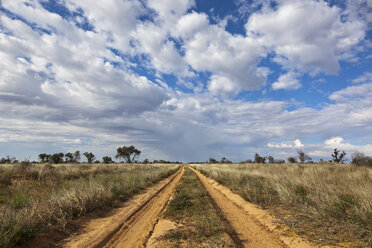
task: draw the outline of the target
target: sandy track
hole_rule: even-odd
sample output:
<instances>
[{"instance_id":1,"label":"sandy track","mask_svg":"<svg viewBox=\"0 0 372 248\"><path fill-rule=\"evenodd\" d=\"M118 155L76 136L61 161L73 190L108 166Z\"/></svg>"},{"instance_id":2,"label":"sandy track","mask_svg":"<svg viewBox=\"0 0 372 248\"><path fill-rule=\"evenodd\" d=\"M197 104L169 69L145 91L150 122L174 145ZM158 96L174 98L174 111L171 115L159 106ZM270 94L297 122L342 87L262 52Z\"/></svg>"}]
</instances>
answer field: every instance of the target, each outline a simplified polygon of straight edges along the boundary
<instances>
[{"instance_id":1,"label":"sandy track","mask_svg":"<svg viewBox=\"0 0 372 248\"><path fill-rule=\"evenodd\" d=\"M210 196L227 220L234 229L237 235L240 239L244 247L276 248L277 247L300 248L305 248L316 247L301 238L296 236L288 236L283 234L289 229L284 226L280 225L274 223L274 218L265 211L252 204L247 202L238 195L232 192L227 188L208 178L195 169L191 168L198 177L208 192Z\"/></svg>"},{"instance_id":2,"label":"sandy track","mask_svg":"<svg viewBox=\"0 0 372 248\"><path fill-rule=\"evenodd\" d=\"M184 172L184 167L181 167L175 174L159 183L145 192L136 196L123 207L117 210L111 216L91 220L84 228L80 234L71 238L62 247L85 247L83 248L92 247L125 247L129 248L134 247L142 247L150 235L157 221L159 216L166 206L175 188Z\"/></svg>"}]
</instances>

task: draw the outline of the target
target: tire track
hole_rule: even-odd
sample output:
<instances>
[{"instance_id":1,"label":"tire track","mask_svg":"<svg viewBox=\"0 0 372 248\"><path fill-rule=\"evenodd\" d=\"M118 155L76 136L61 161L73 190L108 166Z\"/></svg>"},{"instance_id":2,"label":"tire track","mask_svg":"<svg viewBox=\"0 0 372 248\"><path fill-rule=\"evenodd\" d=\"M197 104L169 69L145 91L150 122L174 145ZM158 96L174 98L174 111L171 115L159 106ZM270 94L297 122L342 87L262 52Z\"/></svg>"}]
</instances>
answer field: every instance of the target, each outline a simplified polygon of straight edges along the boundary
<instances>
[{"instance_id":1,"label":"tire track","mask_svg":"<svg viewBox=\"0 0 372 248\"><path fill-rule=\"evenodd\" d=\"M142 194L138 195L128 202L125 207L121 208L111 216L104 218L92 220L84 229L82 234L76 236L67 242L63 247L85 248L88 247L102 248L115 247L143 247L145 243L160 215L166 206L175 188L184 172L184 166L182 166L175 174L159 183Z\"/></svg>"},{"instance_id":2,"label":"tire track","mask_svg":"<svg viewBox=\"0 0 372 248\"><path fill-rule=\"evenodd\" d=\"M198 170L191 167L190 168L197 176L222 214L231 225L242 242L243 247L277 248L281 247L296 248L307 248L316 247L299 237L291 236L285 236L284 233L288 228L274 224L274 218L265 211L246 201L236 194L232 192L226 187L223 186L201 174Z\"/></svg>"}]
</instances>

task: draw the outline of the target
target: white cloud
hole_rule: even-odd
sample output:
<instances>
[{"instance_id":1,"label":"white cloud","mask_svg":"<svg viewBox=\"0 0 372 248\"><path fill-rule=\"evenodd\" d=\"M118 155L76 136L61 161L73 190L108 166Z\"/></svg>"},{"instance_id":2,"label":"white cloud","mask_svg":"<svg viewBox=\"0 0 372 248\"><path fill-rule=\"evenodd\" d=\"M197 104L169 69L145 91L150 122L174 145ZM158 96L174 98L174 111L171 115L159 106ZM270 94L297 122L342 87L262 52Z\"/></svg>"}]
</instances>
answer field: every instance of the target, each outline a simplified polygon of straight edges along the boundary
<instances>
[{"instance_id":1,"label":"white cloud","mask_svg":"<svg viewBox=\"0 0 372 248\"><path fill-rule=\"evenodd\" d=\"M257 89L265 83L268 72L266 69L257 67L260 57L265 55L265 50L258 44L256 40L238 35L233 35L225 31L224 27L216 25L211 25L206 28L201 29L194 33L191 37L185 38L184 44L185 52L185 59L192 68L199 71L208 71L213 73L217 78L228 78L231 84L239 90L244 89L248 90ZM227 89L230 93L230 88Z\"/></svg>"},{"instance_id":2,"label":"white cloud","mask_svg":"<svg viewBox=\"0 0 372 248\"><path fill-rule=\"evenodd\" d=\"M279 144L273 143L268 143L267 146L273 148L299 148L304 147L304 146L299 139L296 139L296 140L284 142L278 143Z\"/></svg>"},{"instance_id":3,"label":"white cloud","mask_svg":"<svg viewBox=\"0 0 372 248\"><path fill-rule=\"evenodd\" d=\"M288 68L294 68L306 72L315 72L322 71L328 74L337 74L340 68L338 61L338 57L344 52L348 51L364 38L364 23L356 19L345 21L341 21L341 10L335 6L331 7L325 2L321 1L285 1L281 2L276 10L267 11L260 13L253 13L246 24L247 35L251 37L255 37L264 45L274 50L276 54L275 61Z\"/></svg>"},{"instance_id":4,"label":"white cloud","mask_svg":"<svg viewBox=\"0 0 372 248\"><path fill-rule=\"evenodd\" d=\"M216 93L226 96L232 96L243 89L250 90L259 88L266 82L266 77L269 72L267 68L261 68L257 66L261 57L265 56L265 50L256 40L240 35L233 35L226 31L222 24L211 25L206 14L193 12L182 15L184 8L176 12L179 19L175 20L175 16L171 14L166 16L164 13L169 13L170 9L165 10L161 7L153 7L157 12L162 21L154 23L147 22L139 25L137 31L132 34L139 41L138 51L149 54L152 66L161 72L170 73L180 76L192 76L193 74L189 71L189 67L198 72L212 72L209 89ZM175 48L173 41L169 41L170 38L179 42L182 55ZM228 83L220 84L221 80ZM173 21L167 21L169 17ZM184 6L191 6L189 3Z\"/></svg>"},{"instance_id":5,"label":"white cloud","mask_svg":"<svg viewBox=\"0 0 372 248\"><path fill-rule=\"evenodd\" d=\"M208 28L209 24L208 16L204 13L198 13L193 11L193 12L186 14L179 18L175 27L174 26L173 35L181 37L185 39L189 37L193 37L196 33L201 31L199 30L204 30Z\"/></svg>"},{"instance_id":6,"label":"white cloud","mask_svg":"<svg viewBox=\"0 0 372 248\"><path fill-rule=\"evenodd\" d=\"M272 88L275 90L283 89L290 90L294 90L298 89L302 86L297 78L297 77L301 76L299 74L292 71L288 72L288 73L279 76L278 81L277 81L272 84Z\"/></svg>"},{"instance_id":7,"label":"white cloud","mask_svg":"<svg viewBox=\"0 0 372 248\"><path fill-rule=\"evenodd\" d=\"M372 154L372 146L371 144L363 145L354 145L350 143L343 141L345 140L341 137L332 137L332 138L325 140L325 148L328 148L341 150L345 150L349 155L354 152L357 151L365 153L369 155Z\"/></svg>"},{"instance_id":8,"label":"white cloud","mask_svg":"<svg viewBox=\"0 0 372 248\"><path fill-rule=\"evenodd\" d=\"M329 98L332 100L340 102L349 100L352 98L368 98L372 93L372 83L367 83L363 84L346 87L345 89L343 89L335 92L331 94Z\"/></svg>"},{"instance_id":9,"label":"white cloud","mask_svg":"<svg viewBox=\"0 0 372 248\"><path fill-rule=\"evenodd\" d=\"M372 82L372 73L370 72L364 72L363 75L362 75L358 77L353 80L352 79L352 83L359 84L357 83L361 83Z\"/></svg>"},{"instance_id":10,"label":"white cloud","mask_svg":"<svg viewBox=\"0 0 372 248\"><path fill-rule=\"evenodd\" d=\"M213 75L210 82L208 86L209 91L213 94L216 95L221 95L229 97L235 96L240 89L237 87L235 83L228 78L224 76L219 76Z\"/></svg>"},{"instance_id":11,"label":"white cloud","mask_svg":"<svg viewBox=\"0 0 372 248\"><path fill-rule=\"evenodd\" d=\"M138 22L137 18L141 15L146 13L146 9L139 0L124 1L118 0L108 0L102 1L90 0L80 1L66 0L68 6L71 10L75 10L81 8L89 21L94 26L94 30L105 38L106 45L115 48L125 53L132 51L130 43L131 39L130 33L135 31Z\"/></svg>"},{"instance_id":12,"label":"white cloud","mask_svg":"<svg viewBox=\"0 0 372 248\"><path fill-rule=\"evenodd\" d=\"M356 126L367 126L372 124L372 83L367 83L348 87L339 91L332 93L329 98L337 102L339 106L346 110L344 114L344 122L347 122Z\"/></svg>"},{"instance_id":13,"label":"white cloud","mask_svg":"<svg viewBox=\"0 0 372 248\"><path fill-rule=\"evenodd\" d=\"M133 38L137 40L138 44L135 49L136 53L141 54L148 54L150 58L151 66L160 72L165 73L171 74L173 73L180 76L192 76L192 74L189 70L187 64L177 50L173 41L168 40L169 35L167 30L162 27L150 22L144 22L146 23L139 24L135 32L133 32Z\"/></svg>"},{"instance_id":14,"label":"white cloud","mask_svg":"<svg viewBox=\"0 0 372 248\"><path fill-rule=\"evenodd\" d=\"M111 63L123 61L106 48L105 34L84 31L65 21L72 33L79 34L74 39L70 39L57 31L51 34L40 34L22 21L10 19L4 15L1 18L3 26L10 34L1 33L1 46L0 51L1 61L0 88L2 92L2 99L28 105L46 105L50 107L59 108L59 118L77 118L86 115L103 116L127 113L131 114L156 108L168 97L164 92L145 77L141 77L124 68L117 68ZM20 8L27 15L28 11L35 13L34 7ZM55 18L60 23L61 19Z\"/></svg>"},{"instance_id":15,"label":"white cloud","mask_svg":"<svg viewBox=\"0 0 372 248\"><path fill-rule=\"evenodd\" d=\"M324 142L326 145L331 147L338 146L342 144L343 144L344 141L342 137L333 137L329 139L328 139Z\"/></svg>"},{"instance_id":16,"label":"white cloud","mask_svg":"<svg viewBox=\"0 0 372 248\"><path fill-rule=\"evenodd\" d=\"M168 22L176 20L185 13L190 8L195 5L195 1L193 0L148 0L147 4L151 8L155 10L158 14L159 18L163 21Z\"/></svg>"}]
</instances>

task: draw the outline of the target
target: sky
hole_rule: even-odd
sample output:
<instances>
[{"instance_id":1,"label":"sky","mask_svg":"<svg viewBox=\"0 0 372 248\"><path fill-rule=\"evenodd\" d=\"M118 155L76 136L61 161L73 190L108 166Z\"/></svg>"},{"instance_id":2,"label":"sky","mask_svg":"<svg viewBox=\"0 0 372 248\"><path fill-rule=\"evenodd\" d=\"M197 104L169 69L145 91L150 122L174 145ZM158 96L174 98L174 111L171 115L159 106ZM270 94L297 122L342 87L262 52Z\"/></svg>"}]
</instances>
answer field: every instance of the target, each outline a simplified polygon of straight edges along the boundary
<instances>
[{"instance_id":1,"label":"sky","mask_svg":"<svg viewBox=\"0 0 372 248\"><path fill-rule=\"evenodd\" d=\"M255 153L280 159L295 155L299 148L316 160L329 160L334 148L346 151L348 159L355 150L372 156L372 0L177 0L0 0L0 156L13 155L20 159L36 160L39 153L72 152L76 150L93 152L99 160L104 155L115 156L117 147L133 145L142 151L141 158L189 161L205 161L211 157L218 159L224 157L235 162L252 159Z\"/></svg>"}]
</instances>

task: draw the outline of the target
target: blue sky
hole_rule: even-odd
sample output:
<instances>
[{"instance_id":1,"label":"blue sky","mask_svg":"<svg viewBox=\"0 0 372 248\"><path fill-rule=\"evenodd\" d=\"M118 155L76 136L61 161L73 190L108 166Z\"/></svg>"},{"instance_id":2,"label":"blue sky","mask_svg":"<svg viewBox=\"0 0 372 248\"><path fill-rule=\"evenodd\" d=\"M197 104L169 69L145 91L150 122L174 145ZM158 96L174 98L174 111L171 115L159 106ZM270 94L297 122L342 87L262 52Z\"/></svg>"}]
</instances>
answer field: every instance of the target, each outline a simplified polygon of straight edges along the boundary
<instances>
[{"instance_id":1,"label":"blue sky","mask_svg":"<svg viewBox=\"0 0 372 248\"><path fill-rule=\"evenodd\" d=\"M368 0L330 1L316 0L261 0L257 1L235 0L108 0L104 1L40 0L2 0L0 5L0 156L13 155L20 159L28 158L36 160L39 153L69 152L77 150L94 152L99 159L104 155L114 156L117 146L133 144L143 151L141 158L193 161L206 161L210 156L218 159L225 157L234 161L242 161L253 157L255 152L283 159L296 154L296 150L302 149L315 159L330 159L333 148L344 150L350 155L357 150L372 156L372 2Z\"/></svg>"}]
</instances>

